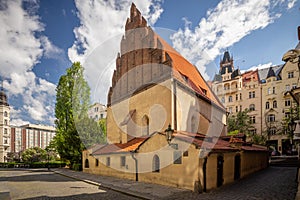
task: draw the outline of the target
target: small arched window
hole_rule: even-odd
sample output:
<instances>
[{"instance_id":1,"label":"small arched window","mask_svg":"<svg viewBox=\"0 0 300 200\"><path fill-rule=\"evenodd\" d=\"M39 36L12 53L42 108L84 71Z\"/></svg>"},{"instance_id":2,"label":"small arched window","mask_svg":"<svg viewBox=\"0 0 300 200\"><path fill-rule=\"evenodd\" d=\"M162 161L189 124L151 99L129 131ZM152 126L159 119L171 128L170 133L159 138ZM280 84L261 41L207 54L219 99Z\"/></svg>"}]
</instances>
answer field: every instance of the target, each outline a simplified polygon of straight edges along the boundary
<instances>
[{"instance_id":1,"label":"small arched window","mask_svg":"<svg viewBox=\"0 0 300 200\"><path fill-rule=\"evenodd\" d=\"M160 172L160 160L158 156L156 155L154 155L153 159L152 168L152 172Z\"/></svg>"},{"instance_id":2,"label":"small arched window","mask_svg":"<svg viewBox=\"0 0 300 200\"><path fill-rule=\"evenodd\" d=\"M8 115L7 111L4 112L4 117L7 117Z\"/></svg>"},{"instance_id":3,"label":"small arched window","mask_svg":"<svg viewBox=\"0 0 300 200\"><path fill-rule=\"evenodd\" d=\"M146 115L144 115L142 119L142 123L143 127L142 130L143 128L142 134L145 135L149 135L149 117Z\"/></svg>"},{"instance_id":4,"label":"small arched window","mask_svg":"<svg viewBox=\"0 0 300 200\"><path fill-rule=\"evenodd\" d=\"M266 109L269 109L270 107L270 106L269 102L266 102Z\"/></svg>"},{"instance_id":5,"label":"small arched window","mask_svg":"<svg viewBox=\"0 0 300 200\"><path fill-rule=\"evenodd\" d=\"M87 158L85 161L85 165L84 166L85 168L89 168L89 160Z\"/></svg>"},{"instance_id":6,"label":"small arched window","mask_svg":"<svg viewBox=\"0 0 300 200\"><path fill-rule=\"evenodd\" d=\"M97 158L95 161L95 166L98 167L99 165L99 160Z\"/></svg>"},{"instance_id":7,"label":"small arched window","mask_svg":"<svg viewBox=\"0 0 300 200\"><path fill-rule=\"evenodd\" d=\"M273 101L273 108L277 108L277 101L275 101L277 100Z\"/></svg>"}]
</instances>

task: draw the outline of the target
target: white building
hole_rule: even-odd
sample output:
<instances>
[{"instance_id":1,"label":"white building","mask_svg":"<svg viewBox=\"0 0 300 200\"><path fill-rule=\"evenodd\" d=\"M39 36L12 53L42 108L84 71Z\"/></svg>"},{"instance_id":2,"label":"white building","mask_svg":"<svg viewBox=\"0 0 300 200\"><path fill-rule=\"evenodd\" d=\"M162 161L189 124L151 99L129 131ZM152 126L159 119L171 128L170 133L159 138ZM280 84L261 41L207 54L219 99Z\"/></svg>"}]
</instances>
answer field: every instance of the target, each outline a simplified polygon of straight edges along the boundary
<instances>
[{"instance_id":1,"label":"white building","mask_svg":"<svg viewBox=\"0 0 300 200\"><path fill-rule=\"evenodd\" d=\"M92 105L88 112L89 117L96 120L96 121L107 117L106 116L107 109L105 105L98 103L96 103Z\"/></svg>"},{"instance_id":2,"label":"white building","mask_svg":"<svg viewBox=\"0 0 300 200\"><path fill-rule=\"evenodd\" d=\"M9 153L10 151L10 138L11 140L10 131L10 109L9 105L7 101L7 97L3 89L3 87L1 87L0 90L0 162L4 162L6 159L8 151Z\"/></svg>"}]
</instances>

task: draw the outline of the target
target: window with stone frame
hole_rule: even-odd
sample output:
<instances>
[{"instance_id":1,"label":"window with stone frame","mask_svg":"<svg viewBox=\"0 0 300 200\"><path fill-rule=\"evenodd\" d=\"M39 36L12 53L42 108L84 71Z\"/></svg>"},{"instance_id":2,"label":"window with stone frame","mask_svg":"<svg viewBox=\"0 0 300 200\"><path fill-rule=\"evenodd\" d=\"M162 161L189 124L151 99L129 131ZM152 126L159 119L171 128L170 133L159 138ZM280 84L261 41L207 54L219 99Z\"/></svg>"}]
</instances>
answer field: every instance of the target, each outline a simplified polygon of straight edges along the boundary
<instances>
[{"instance_id":1,"label":"window with stone frame","mask_svg":"<svg viewBox=\"0 0 300 200\"><path fill-rule=\"evenodd\" d=\"M232 96L229 96L228 101L230 102L234 101L232 99Z\"/></svg>"},{"instance_id":2,"label":"window with stone frame","mask_svg":"<svg viewBox=\"0 0 300 200\"><path fill-rule=\"evenodd\" d=\"M110 157L106 157L106 166L110 166L111 162L111 161Z\"/></svg>"},{"instance_id":3,"label":"window with stone frame","mask_svg":"<svg viewBox=\"0 0 300 200\"><path fill-rule=\"evenodd\" d=\"M255 124L256 123L256 119L255 116L251 116L249 117L250 121L251 124Z\"/></svg>"},{"instance_id":4,"label":"window with stone frame","mask_svg":"<svg viewBox=\"0 0 300 200\"><path fill-rule=\"evenodd\" d=\"M275 122L275 115L273 114L269 114L267 118L267 121L270 122Z\"/></svg>"},{"instance_id":5,"label":"window with stone frame","mask_svg":"<svg viewBox=\"0 0 300 200\"><path fill-rule=\"evenodd\" d=\"M277 101L275 99L273 102L273 108L277 108Z\"/></svg>"},{"instance_id":6,"label":"window with stone frame","mask_svg":"<svg viewBox=\"0 0 300 200\"><path fill-rule=\"evenodd\" d=\"M251 111L255 111L255 104L250 104L249 109Z\"/></svg>"},{"instance_id":7,"label":"window with stone frame","mask_svg":"<svg viewBox=\"0 0 300 200\"><path fill-rule=\"evenodd\" d=\"M286 107L291 106L291 100L290 99L286 99L285 101L285 105Z\"/></svg>"},{"instance_id":8,"label":"window with stone frame","mask_svg":"<svg viewBox=\"0 0 300 200\"><path fill-rule=\"evenodd\" d=\"M270 108L270 103L268 102L266 102L266 107L265 105L266 109L268 109Z\"/></svg>"},{"instance_id":9,"label":"window with stone frame","mask_svg":"<svg viewBox=\"0 0 300 200\"><path fill-rule=\"evenodd\" d=\"M251 91L250 93L249 91L249 98L252 99L250 98L255 98L255 91Z\"/></svg>"},{"instance_id":10,"label":"window with stone frame","mask_svg":"<svg viewBox=\"0 0 300 200\"><path fill-rule=\"evenodd\" d=\"M277 129L276 131L276 127L271 127L269 130L269 134L272 135L276 135Z\"/></svg>"},{"instance_id":11,"label":"window with stone frame","mask_svg":"<svg viewBox=\"0 0 300 200\"><path fill-rule=\"evenodd\" d=\"M288 78L293 78L294 76L294 72L288 72Z\"/></svg>"},{"instance_id":12,"label":"window with stone frame","mask_svg":"<svg viewBox=\"0 0 300 200\"><path fill-rule=\"evenodd\" d=\"M126 157L125 156L121 156L120 159L120 166L123 167L126 165Z\"/></svg>"}]
</instances>

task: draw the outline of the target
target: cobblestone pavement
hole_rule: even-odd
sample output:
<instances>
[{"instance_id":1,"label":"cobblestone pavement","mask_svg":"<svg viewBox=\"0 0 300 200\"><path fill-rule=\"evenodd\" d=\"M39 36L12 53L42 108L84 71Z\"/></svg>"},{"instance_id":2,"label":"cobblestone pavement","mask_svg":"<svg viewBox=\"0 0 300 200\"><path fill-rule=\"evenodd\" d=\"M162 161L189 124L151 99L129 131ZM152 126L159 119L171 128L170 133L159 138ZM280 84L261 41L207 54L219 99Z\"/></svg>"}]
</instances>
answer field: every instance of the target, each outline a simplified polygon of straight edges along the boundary
<instances>
[{"instance_id":1,"label":"cobblestone pavement","mask_svg":"<svg viewBox=\"0 0 300 200\"><path fill-rule=\"evenodd\" d=\"M138 199L142 198L147 199L161 199L165 200L188 199L215 200L268 200L294 200L297 191L296 174L296 167L269 167L269 168L251 175L232 184L223 186L208 193L199 194L188 191L175 188L139 182L134 182L126 180L109 177L97 176L80 172L76 172L69 170L60 170L61 174L66 174L64 176L44 170L0 169L0 199L77 199L116 199L121 200ZM67 176L74 178L64 177Z\"/></svg>"},{"instance_id":2,"label":"cobblestone pavement","mask_svg":"<svg viewBox=\"0 0 300 200\"><path fill-rule=\"evenodd\" d=\"M213 200L273 200L294 200L297 190L296 176L296 172L297 168L293 167L269 167L269 168L251 175L232 184L223 186L219 188L208 193L202 194L185 194L181 195L171 196L164 199L190 199Z\"/></svg>"},{"instance_id":3,"label":"cobblestone pavement","mask_svg":"<svg viewBox=\"0 0 300 200\"><path fill-rule=\"evenodd\" d=\"M70 199L114 199L131 200L138 199L131 196L126 195L118 192L107 189L99 189L99 187L88 183L63 176L44 170L37 170L9 169L0 169L0 200L21 199L39 200L50 199L57 199L61 200Z\"/></svg>"}]
</instances>

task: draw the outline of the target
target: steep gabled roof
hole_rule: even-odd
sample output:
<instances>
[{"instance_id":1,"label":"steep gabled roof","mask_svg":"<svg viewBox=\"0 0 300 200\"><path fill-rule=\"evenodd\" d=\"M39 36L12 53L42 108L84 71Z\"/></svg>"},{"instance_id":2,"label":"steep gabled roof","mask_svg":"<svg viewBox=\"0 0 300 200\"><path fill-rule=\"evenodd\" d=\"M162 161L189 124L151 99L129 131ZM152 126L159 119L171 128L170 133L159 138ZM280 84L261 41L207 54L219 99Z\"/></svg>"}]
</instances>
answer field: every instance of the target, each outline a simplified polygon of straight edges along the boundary
<instances>
[{"instance_id":1,"label":"steep gabled roof","mask_svg":"<svg viewBox=\"0 0 300 200\"><path fill-rule=\"evenodd\" d=\"M274 70L273 70L271 66L268 71L267 78L266 76L267 79L271 77L276 77Z\"/></svg>"},{"instance_id":2,"label":"steep gabled roof","mask_svg":"<svg viewBox=\"0 0 300 200\"><path fill-rule=\"evenodd\" d=\"M163 47L162 47L167 53L170 57L172 61L173 76L183 82L187 82L187 79L189 84L189 85L192 89L203 97L211 101L215 104L219 106L220 108L224 109L224 105L220 102L206 82L199 71L198 71L197 67L192 64L188 61L172 47L164 40L158 35L156 33L156 35L160 41ZM181 76L184 75L184 77Z\"/></svg>"}]
</instances>

